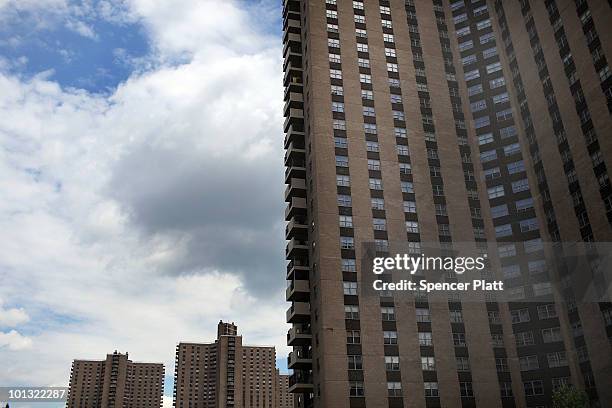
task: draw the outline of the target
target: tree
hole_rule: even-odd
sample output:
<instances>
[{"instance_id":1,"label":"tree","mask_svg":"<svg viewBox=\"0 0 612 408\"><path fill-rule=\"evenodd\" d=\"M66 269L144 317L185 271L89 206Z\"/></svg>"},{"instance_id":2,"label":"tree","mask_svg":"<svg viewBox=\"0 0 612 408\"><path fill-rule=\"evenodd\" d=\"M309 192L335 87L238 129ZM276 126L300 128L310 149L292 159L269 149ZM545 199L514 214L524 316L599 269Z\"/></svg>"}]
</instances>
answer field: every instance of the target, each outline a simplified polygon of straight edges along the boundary
<instances>
[{"instance_id":1,"label":"tree","mask_svg":"<svg viewBox=\"0 0 612 408\"><path fill-rule=\"evenodd\" d=\"M556 390L553 394L553 408L589 408L588 398L587 394L582 390L564 385Z\"/></svg>"}]
</instances>

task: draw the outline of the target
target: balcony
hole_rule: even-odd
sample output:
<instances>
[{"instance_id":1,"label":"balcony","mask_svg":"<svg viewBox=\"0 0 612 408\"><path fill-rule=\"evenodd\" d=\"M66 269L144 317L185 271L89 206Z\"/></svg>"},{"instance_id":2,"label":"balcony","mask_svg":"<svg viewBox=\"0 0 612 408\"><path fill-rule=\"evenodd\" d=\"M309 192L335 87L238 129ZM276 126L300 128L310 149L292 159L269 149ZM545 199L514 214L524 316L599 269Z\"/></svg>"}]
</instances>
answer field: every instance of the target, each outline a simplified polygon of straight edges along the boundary
<instances>
[{"instance_id":1,"label":"balcony","mask_svg":"<svg viewBox=\"0 0 612 408\"><path fill-rule=\"evenodd\" d=\"M312 358L309 354L305 353L300 350L295 350L290 352L287 360L289 369L297 370L312 369Z\"/></svg>"},{"instance_id":2,"label":"balcony","mask_svg":"<svg viewBox=\"0 0 612 408\"><path fill-rule=\"evenodd\" d=\"M287 323L304 323L310 321L310 304L303 302L293 302L292 306L288 309L286 313L286 317Z\"/></svg>"},{"instance_id":3,"label":"balcony","mask_svg":"<svg viewBox=\"0 0 612 408\"><path fill-rule=\"evenodd\" d=\"M284 108L284 117L288 116L290 111L289 110L290 108L303 110L303 94L300 92L294 92L292 91L287 94L288 98L285 103Z\"/></svg>"},{"instance_id":4,"label":"balcony","mask_svg":"<svg viewBox=\"0 0 612 408\"><path fill-rule=\"evenodd\" d=\"M305 135L303 126L298 126L290 125L289 129L285 130L286 134L285 139L285 148L289 146L291 143L299 141L304 146L304 139Z\"/></svg>"},{"instance_id":5,"label":"balcony","mask_svg":"<svg viewBox=\"0 0 612 408\"><path fill-rule=\"evenodd\" d=\"M301 237L306 240L308 236L308 225L305 219L295 217L290 220L286 226L285 231L285 239L291 239L295 237Z\"/></svg>"},{"instance_id":6,"label":"balcony","mask_svg":"<svg viewBox=\"0 0 612 408\"><path fill-rule=\"evenodd\" d=\"M305 179L301 178L291 178L290 181L285 190L285 202L289 202L292 198L297 197L306 198L306 186Z\"/></svg>"},{"instance_id":7,"label":"balcony","mask_svg":"<svg viewBox=\"0 0 612 408\"><path fill-rule=\"evenodd\" d=\"M286 32L290 32L299 34L301 31L301 23L299 17L299 13L297 19L291 18L287 18L283 19L283 31Z\"/></svg>"},{"instance_id":8,"label":"balcony","mask_svg":"<svg viewBox=\"0 0 612 408\"><path fill-rule=\"evenodd\" d=\"M306 163L306 153L305 148L296 146L295 144L291 143L286 149L284 158L284 162L287 167L292 163Z\"/></svg>"},{"instance_id":9,"label":"balcony","mask_svg":"<svg viewBox=\"0 0 612 408\"><path fill-rule=\"evenodd\" d=\"M289 378L289 393L312 393L313 391L312 376L299 371L292 374Z\"/></svg>"},{"instance_id":10,"label":"balcony","mask_svg":"<svg viewBox=\"0 0 612 408\"><path fill-rule=\"evenodd\" d=\"M301 261L294 259L289 262L287 266L287 280L298 279L296 278L308 279L309 273L309 266L307 262L301 263Z\"/></svg>"},{"instance_id":11,"label":"balcony","mask_svg":"<svg viewBox=\"0 0 612 408\"><path fill-rule=\"evenodd\" d=\"M283 51L283 56L284 60L283 62L283 66L290 62L297 66L301 66L302 62L302 50L301 43L293 41L289 41L284 44ZM290 32L289 36L298 36L300 35L291 33Z\"/></svg>"},{"instance_id":12,"label":"balcony","mask_svg":"<svg viewBox=\"0 0 612 408\"><path fill-rule=\"evenodd\" d=\"M289 285L286 290L286 301L308 301L310 297L310 289L308 280L291 280L293 281L288 281Z\"/></svg>"},{"instance_id":13,"label":"balcony","mask_svg":"<svg viewBox=\"0 0 612 408\"><path fill-rule=\"evenodd\" d=\"M297 197L299 198L291 198L287 207L285 211L285 220L288 221L295 216L300 216L305 217L307 212L307 208L306 199Z\"/></svg>"},{"instance_id":14,"label":"balcony","mask_svg":"<svg viewBox=\"0 0 612 408\"><path fill-rule=\"evenodd\" d=\"M285 175L285 184L289 184L291 178L297 178L304 179L306 178L306 174L305 161L298 160L292 161L286 164Z\"/></svg>"},{"instance_id":15,"label":"balcony","mask_svg":"<svg viewBox=\"0 0 612 408\"><path fill-rule=\"evenodd\" d=\"M303 129L304 121L304 113L303 109L291 108L286 113L288 114L284 122L283 128L284 132L288 131L290 126L293 125L299 126Z\"/></svg>"},{"instance_id":16,"label":"balcony","mask_svg":"<svg viewBox=\"0 0 612 408\"><path fill-rule=\"evenodd\" d=\"M287 345L292 346L304 346L312 344L312 335L309 329L308 330L302 329L298 327L293 327L288 330L287 337Z\"/></svg>"},{"instance_id":17,"label":"balcony","mask_svg":"<svg viewBox=\"0 0 612 408\"><path fill-rule=\"evenodd\" d=\"M286 258L289 260L295 257L304 257L308 256L308 250L309 248L308 241L304 240L300 240L293 237L288 243L286 247Z\"/></svg>"}]
</instances>

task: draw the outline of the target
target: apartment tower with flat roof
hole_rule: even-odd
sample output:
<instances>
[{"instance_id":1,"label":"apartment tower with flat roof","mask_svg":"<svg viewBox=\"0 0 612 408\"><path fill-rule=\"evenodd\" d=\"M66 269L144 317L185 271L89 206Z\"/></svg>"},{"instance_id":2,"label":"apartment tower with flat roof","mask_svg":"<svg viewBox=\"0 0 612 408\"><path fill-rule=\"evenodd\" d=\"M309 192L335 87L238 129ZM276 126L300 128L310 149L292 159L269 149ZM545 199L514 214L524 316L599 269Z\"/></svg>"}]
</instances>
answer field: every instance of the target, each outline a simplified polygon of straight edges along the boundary
<instances>
[{"instance_id":1,"label":"apartment tower with flat roof","mask_svg":"<svg viewBox=\"0 0 612 408\"><path fill-rule=\"evenodd\" d=\"M276 354L274 346L248 346L242 344L242 336L238 335L238 327L233 323L226 323L221 321L218 325L217 338L214 343L192 343L182 342L177 345L176 352L174 386L174 406L178 408L277 408L279 403L279 377L276 367Z\"/></svg>"},{"instance_id":2,"label":"apartment tower with flat roof","mask_svg":"<svg viewBox=\"0 0 612 408\"><path fill-rule=\"evenodd\" d=\"M164 382L164 366L160 363L151 363L133 362L128 358L128 354L121 354L116 351L112 354L108 354L105 360L74 360L72 365L67 404L67 408L142 408L161 407Z\"/></svg>"},{"instance_id":3,"label":"apartment tower with flat roof","mask_svg":"<svg viewBox=\"0 0 612 408\"><path fill-rule=\"evenodd\" d=\"M607 302L584 301L568 283L553 292L549 274L567 283L572 269L566 260L567 251L612 241L612 189L607 168L612 162L612 75L607 58L612 58L612 3L602 0L367 0L284 0L283 9L284 102L287 289L289 333L289 387L299 407L550 407L554 390L568 384L586 392L593 407L612 407L612 305ZM511 302L488 295L476 302L450 296L437 302L419 293L410 302L383 291L377 296L365 295L363 260L370 248L382 257L398 244L417 254L427 242L448 251L465 242L490 258L482 279L503 276ZM592 260L581 273L603 280L602 265ZM459 279L451 274L446 281Z\"/></svg>"}]
</instances>

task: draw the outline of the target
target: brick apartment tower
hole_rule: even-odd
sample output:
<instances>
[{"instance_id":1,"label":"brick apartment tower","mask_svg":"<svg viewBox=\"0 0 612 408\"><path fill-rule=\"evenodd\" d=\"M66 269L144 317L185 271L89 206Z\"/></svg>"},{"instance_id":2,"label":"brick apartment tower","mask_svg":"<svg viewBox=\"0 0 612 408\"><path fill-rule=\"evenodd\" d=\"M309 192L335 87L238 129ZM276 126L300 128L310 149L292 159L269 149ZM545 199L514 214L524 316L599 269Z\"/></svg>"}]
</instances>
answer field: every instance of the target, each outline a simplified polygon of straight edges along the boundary
<instances>
[{"instance_id":1,"label":"brick apartment tower","mask_svg":"<svg viewBox=\"0 0 612 408\"><path fill-rule=\"evenodd\" d=\"M161 407L164 382L164 366L160 363L149 363L133 362L128 358L128 354L122 354L115 351L113 354L108 354L105 360L74 360L72 366L67 404L67 408L142 408Z\"/></svg>"},{"instance_id":2,"label":"brick apartment tower","mask_svg":"<svg viewBox=\"0 0 612 408\"><path fill-rule=\"evenodd\" d=\"M360 296L361 271L361 243L374 242L382 255L390 242L438 242L447 246L454 242L473 242L477 248L493 242L504 248L504 259L496 259L504 274L537 275L541 260L550 257L543 249L563 243L612 241L612 193L607 166L612 164L612 73L606 58L612 58L612 2L603 0L287 0L283 1L286 179L287 290L290 356L290 391L296 394L298 407L550 407L553 389L566 383L587 391L593 407L612 407L612 309L610 304L575 304L569 288L562 303L498 303L491 299L478 303L416 301L409 305L395 303L393 297L367 298Z\"/></svg>"},{"instance_id":3,"label":"brick apartment tower","mask_svg":"<svg viewBox=\"0 0 612 408\"><path fill-rule=\"evenodd\" d=\"M279 385L278 408L294 408L294 398L293 394L289 393L289 375L278 374L278 370L277 369L278 379L279 377L278 383Z\"/></svg>"},{"instance_id":4,"label":"brick apartment tower","mask_svg":"<svg viewBox=\"0 0 612 408\"><path fill-rule=\"evenodd\" d=\"M176 349L174 388L174 407L182 408L277 408L279 399L279 377L277 373L275 348L266 346L247 346L242 344L242 336L238 335L237 326L233 323L219 322L216 341L212 343L179 343Z\"/></svg>"}]
</instances>

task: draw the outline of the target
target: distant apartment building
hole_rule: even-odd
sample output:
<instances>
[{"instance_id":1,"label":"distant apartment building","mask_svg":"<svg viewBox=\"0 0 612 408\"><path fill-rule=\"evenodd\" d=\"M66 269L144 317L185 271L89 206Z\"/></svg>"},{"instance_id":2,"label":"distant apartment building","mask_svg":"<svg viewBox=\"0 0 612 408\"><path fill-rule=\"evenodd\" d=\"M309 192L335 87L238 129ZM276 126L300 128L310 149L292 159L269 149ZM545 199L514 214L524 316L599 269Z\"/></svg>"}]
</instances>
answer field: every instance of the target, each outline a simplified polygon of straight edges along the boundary
<instances>
[{"instance_id":1,"label":"distant apartment building","mask_svg":"<svg viewBox=\"0 0 612 408\"><path fill-rule=\"evenodd\" d=\"M277 372L279 380L278 383L279 385L278 408L294 408L294 402L293 404L294 399L293 394L289 393L289 375L278 374L278 369Z\"/></svg>"},{"instance_id":2,"label":"distant apartment building","mask_svg":"<svg viewBox=\"0 0 612 408\"><path fill-rule=\"evenodd\" d=\"M128 358L128 354L122 354L115 351L113 354L108 354L105 360L74 360L72 366L67 404L67 408L146 408L161 407L164 382L164 366L160 363L151 363L133 362Z\"/></svg>"},{"instance_id":3,"label":"distant apartment building","mask_svg":"<svg viewBox=\"0 0 612 408\"><path fill-rule=\"evenodd\" d=\"M174 393L174 406L178 408L278 408L280 399L279 388L279 377L276 367L276 353L274 347L264 346L247 346L243 344L236 325L232 323L219 322L216 341L212 343L179 343L176 349Z\"/></svg>"},{"instance_id":4,"label":"distant apartment building","mask_svg":"<svg viewBox=\"0 0 612 408\"><path fill-rule=\"evenodd\" d=\"M612 164L612 71L606 58L612 58L612 2L601 0L287 0L283 1L284 112L287 289L290 357L290 386L299 407L361 408L366 407L551 407L553 391L566 383L587 392L592 407L612 407L612 304L605 302L579 302L570 284L563 286L553 301L536 302L547 289L547 262L565 259L553 256L568 247L612 241L612 187L607 166ZM493 295L472 303L450 296L438 302L420 294L408 302L391 293L365 296L364 248L374 248L377 256L387 256L398 242L417 255L428 242L450 251L462 242L489 253L492 267L479 277L491 280L495 271L518 285L511 290L518 300L531 295L530 302L500 302ZM582 270L585 277L602 274L595 261ZM563 281L566 268L554 270ZM459 278L451 274L444 278L451 283Z\"/></svg>"}]
</instances>

